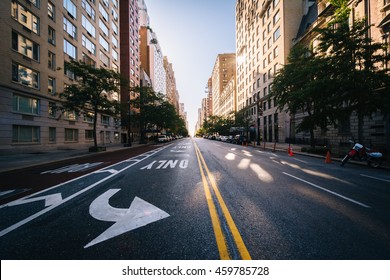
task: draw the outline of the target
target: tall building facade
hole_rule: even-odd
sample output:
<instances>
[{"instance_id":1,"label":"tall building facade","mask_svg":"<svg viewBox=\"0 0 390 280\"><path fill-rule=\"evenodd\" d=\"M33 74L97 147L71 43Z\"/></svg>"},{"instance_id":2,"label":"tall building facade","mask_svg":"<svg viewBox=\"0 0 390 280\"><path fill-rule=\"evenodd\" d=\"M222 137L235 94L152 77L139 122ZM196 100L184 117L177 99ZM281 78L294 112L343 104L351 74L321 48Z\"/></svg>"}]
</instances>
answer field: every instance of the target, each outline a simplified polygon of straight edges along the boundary
<instances>
[{"instance_id":1,"label":"tall building facade","mask_svg":"<svg viewBox=\"0 0 390 280\"><path fill-rule=\"evenodd\" d=\"M236 0L236 41L237 63L237 110L245 110L251 126L258 131L250 137L255 138L258 134L265 141L282 141L291 136L290 123L290 117L285 113L277 111L274 101L268 97L272 86L273 77L286 61L302 19L306 11L305 7L313 1L305 0L300 1L282 0L259 0L255 1L243 0Z\"/></svg>"},{"instance_id":2,"label":"tall building facade","mask_svg":"<svg viewBox=\"0 0 390 280\"><path fill-rule=\"evenodd\" d=\"M166 56L164 58L164 67L166 74L166 95L168 100L175 108L177 113L180 114L179 98L179 94L176 85L176 81L175 77L172 62L171 64Z\"/></svg>"},{"instance_id":3,"label":"tall building facade","mask_svg":"<svg viewBox=\"0 0 390 280\"><path fill-rule=\"evenodd\" d=\"M138 1L140 17L140 56L141 66L145 71L150 78L152 82L152 86L154 91L166 94L166 73L164 67L164 58L162 50L157 38L157 34L153 31L150 25L149 17L147 11L147 7L144 0L136 0Z\"/></svg>"},{"instance_id":4,"label":"tall building facade","mask_svg":"<svg viewBox=\"0 0 390 280\"><path fill-rule=\"evenodd\" d=\"M4 39L0 43L0 59L2 63L0 71L0 152L10 151L14 152L27 150L29 151L80 147L93 145L92 122L91 115L78 116L71 112L63 113L55 109L60 102L59 93L63 92L64 88L74 81L74 76L64 68L65 61L79 60L96 67L105 67L120 71L119 16L119 0L82 0L78 1L66 0L61 1L33 0L29 1L3 0L0 4L0 33ZM97 125L99 144L120 143L120 119L100 114ZM119 93L116 99L120 100Z\"/></svg>"},{"instance_id":5,"label":"tall building facade","mask_svg":"<svg viewBox=\"0 0 390 280\"><path fill-rule=\"evenodd\" d=\"M212 94L213 104L212 102L213 110L213 115L222 116L226 115L225 108L226 108L225 104L227 93L224 94L224 90L227 85L232 78L235 79L236 73L236 57L235 53L229 53L227 54L219 54L216 59L213 69L211 78L212 80Z\"/></svg>"},{"instance_id":6,"label":"tall building facade","mask_svg":"<svg viewBox=\"0 0 390 280\"><path fill-rule=\"evenodd\" d=\"M120 55L120 62L121 74L128 79L130 88L140 86L140 63L139 56L140 58L139 43L139 13L138 2L135 0L120 0L120 46L121 50ZM131 113L130 100L136 98L136 93L131 91L125 87L121 87L121 103L124 104L121 118L122 130L121 141L124 143L128 143L130 139L135 140L137 137L138 130L134 122L130 119Z\"/></svg>"},{"instance_id":7,"label":"tall building facade","mask_svg":"<svg viewBox=\"0 0 390 280\"><path fill-rule=\"evenodd\" d=\"M350 0L348 3L351 11L349 20L351 24L353 20L365 18L367 22L371 27L367 35L375 42L381 42L387 45L387 54L390 50L388 45L390 30L390 0L368 0L364 1L356 0ZM317 27L323 27L329 22L335 11L335 7L327 0L320 0L311 6L308 13L308 17L303 19L300 30L295 41L301 43L314 47L318 44L317 39L318 34L312 30ZM327 131L317 130L315 133L315 139L325 139L327 144L333 146L333 152L343 154L350 146L349 140L353 137L357 139L358 135L358 121L357 116L354 112L350 117L340 122L339 127L329 126ZM364 120L363 134L364 142L379 148L388 149L388 143L390 143L390 114L384 115L377 112L370 116L366 116ZM307 133L302 132L296 135L297 138L304 139L308 137ZM297 114L294 121L298 124L305 115ZM388 68L390 65L382 65Z\"/></svg>"}]
</instances>

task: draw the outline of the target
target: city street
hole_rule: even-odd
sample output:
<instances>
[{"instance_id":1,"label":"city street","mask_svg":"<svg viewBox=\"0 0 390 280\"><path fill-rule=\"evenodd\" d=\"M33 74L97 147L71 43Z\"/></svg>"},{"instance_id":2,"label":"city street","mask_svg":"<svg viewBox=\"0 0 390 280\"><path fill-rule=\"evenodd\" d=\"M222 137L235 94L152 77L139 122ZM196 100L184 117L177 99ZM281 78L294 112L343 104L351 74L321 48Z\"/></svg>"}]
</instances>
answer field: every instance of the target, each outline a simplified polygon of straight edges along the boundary
<instances>
[{"instance_id":1,"label":"city street","mask_svg":"<svg viewBox=\"0 0 390 280\"><path fill-rule=\"evenodd\" d=\"M299 155L290 156L284 152L264 151L256 148L197 138L186 138L161 145L151 146L125 158L104 159L103 155L98 158L82 159L38 167L33 178L24 177L23 188L40 189L0 205L0 259L114 259L156 259L160 260L217 259L314 260L341 259L363 260L370 259L390 260L390 174L388 170L348 164L341 169L339 162L325 163L323 159ZM23 177L23 168L18 172L12 172L9 176ZM46 182L45 186L39 187L35 182ZM22 185L14 186L20 190Z\"/></svg>"}]
</instances>

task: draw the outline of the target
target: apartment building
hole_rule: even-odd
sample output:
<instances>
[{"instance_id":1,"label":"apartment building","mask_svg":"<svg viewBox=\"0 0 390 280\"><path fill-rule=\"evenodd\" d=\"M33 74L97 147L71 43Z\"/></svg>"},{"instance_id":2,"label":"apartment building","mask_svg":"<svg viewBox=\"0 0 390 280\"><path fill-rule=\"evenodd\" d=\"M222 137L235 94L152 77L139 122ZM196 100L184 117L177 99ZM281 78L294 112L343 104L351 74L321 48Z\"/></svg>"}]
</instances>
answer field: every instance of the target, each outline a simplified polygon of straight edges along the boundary
<instances>
[{"instance_id":1,"label":"apartment building","mask_svg":"<svg viewBox=\"0 0 390 280\"><path fill-rule=\"evenodd\" d=\"M120 3L120 64L121 74L128 79L130 88L140 86L141 71L140 68L139 33L139 15L138 0L121 0ZM123 87L121 90L121 102L124 104L121 119L122 130L121 139L121 143L130 143L128 142L138 140L139 136L139 130L135 123L130 119L132 110L129 101L136 98L136 93L131 91L127 88Z\"/></svg>"},{"instance_id":2,"label":"apartment building","mask_svg":"<svg viewBox=\"0 0 390 280\"><path fill-rule=\"evenodd\" d=\"M169 62L168 57L164 56L163 60L164 64L164 68L166 73L166 95L168 100L175 108L177 113L180 114L179 98L179 94L176 85L176 81L175 77L172 63Z\"/></svg>"},{"instance_id":3,"label":"apartment building","mask_svg":"<svg viewBox=\"0 0 390 280\"><path fill-rule=\"evenodd\" d=\"M349 0L349 6L351 10L350 17L350 22L356 19L366 18L367 24L371 26L368 34L375 42L389 43L390 21L390 0L369 0L365 1L353 0ZM324 26L328 23L334 13L335 9L328 0L318 0L310 9L308 13L309 17L303 18L295 43L303 43L309 46L316 46L317 42L316 40L318 35L312 30L316 27ZM348 141L351 137L358 138L358 120L356 114L352 114L349 118L340 123L338 127L329 126L327 131L323 131L319 130L315 131L315 139L326 139L327 143L333 147L335 152L343 153L350 145ZM390 142L390 115L384 116L378 112L368 116L364 120L363 135L365 142L380 148L386 148ZM299 123L303 116L302 114L298 114L295 118L295 122ZM302 139L309 137L304 133L300 133L295 136ZM390 65L385 65L382 67L389 67ZM389 46L387 52L390 50Z\"/></svg>"},{"instance_id":4,"label":"apartment building","mask_svg":"<svg viewBox=\"0 0 390 280\"><path fill-rule=\"evenodd\" d=\"M144 0L136 0L138 1L140 20L140 56L141 66L145 71L150 78L152 82L152 86L154 91L166 94L166 73L164 67L164 58L161 47L158 42L157 35L151 27L146 4Z\"/></svg>"},{"instance_id":5,"label":"apartment building","mask_svg":"<svg viewBox=\"0 0 390 280\"><path fill-rule=\"evenodd\" d=\"M224 95L224 90L227 85L232 78L235 79L236 73L236 57L235 53L230 53L226 54L219 54L216 59L213 69L211 79L212 88L213 110L213 115L219 116L223 116L229 113L225 111L226 107L225 105L227 95L234 97L234 92L229 91L229 95L226 91Z\"/></svg>"},{"instance_id":6,"label":"apartment building","mask_svg":"<svg viewBox=\"0 0 390 280\"><path fill-rule=\"evenodd\" d=\"M259 0L255 1L243 0L236 0L236 41L237 63L237 110L245 110L251 125L257 132L251 136L252 140L259 134L264 141L282 141L291 136L290 117L285 113L277 111L274 101L268 97L272 86L273 78L277 72L286 62L290 49L308 5L315 1L303 0Z\"/></svg>"},{"instance_id":7,"label":"apartment building","mask_svg":"<svg viewBox=\"0 0 390 280\"><path fill-rule=\"evenodd\" d=\"M63 67L65 62L71 60L81 60L90 65L120 70L119 17L119 0L65 0L61 1L43 0L1 0L0 5L0 33L3 38L0 43L0 59L2 63L0 70L0 152L37 151L88 146L93 144L91 113L79 116L72 112L63 113L55 109L60 100L59 93L63 92L65 86L72 83L75 77ZM101 115L97 124L99 144L104 145L120 142L120 119Z\"/></svg>"}]
</instances>

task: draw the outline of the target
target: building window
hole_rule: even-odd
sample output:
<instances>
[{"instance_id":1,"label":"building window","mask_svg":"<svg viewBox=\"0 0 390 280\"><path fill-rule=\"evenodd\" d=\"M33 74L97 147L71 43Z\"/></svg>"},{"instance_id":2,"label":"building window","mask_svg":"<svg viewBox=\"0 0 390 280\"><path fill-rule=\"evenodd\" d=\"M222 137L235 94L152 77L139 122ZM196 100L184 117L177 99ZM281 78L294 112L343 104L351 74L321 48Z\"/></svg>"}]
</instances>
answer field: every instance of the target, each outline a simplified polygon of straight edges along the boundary
<instances>
[{"instance_id":1,"label":"building window","mask_svg":"<svg viewBox=\"0 0 390 280\"><path fill-rule=\"evenodd\" d=\"M39 54L40 46L34 42L28 39L20 34L15 32L16 31L12 31L12 49L27 57L33 59L37 61L39 61Z\"/></svg>"},{"instance_id":2,"label":"building window","mask_svg":"<svg viewBox=\"0 0 390 280\"><path fill-rule=\"evenodd\" d=\"M40 21L38 17L33 14L24 7L16 2L17 1L12 1L11 7L12 11L11 10L12 17L26 28L31 31L37 34L39 34L39 27Z\"/></svg>"},{"instance_id":3,"label":"building window","mask_svg":"<svg viewBox=\"0 0 390 280\"><path fill-rule=\"evenodd\" d=\"M13 125L13 129L12 142L15 143L39 143L40 132L40 128L35 126L31 126Z\"/></svg>"},{"instance_id":4,"label":"building window","mask_svg":"<svg viewBox=\"0 0 390 280\"><path fill-rule=\"evenodd\" d=\"M113 9L112 8L112 13L111 13L113 17L113 20L117 22L118 20L118 16L117 12Z\"/></svg>"},{"instance_id":5,"label":"building window","mask_svg":"<svg viewBox=\"0 0 390 280\"><path fill-rule=\"evenodd\" d=\"M55 143L56 141L56 128L54 127L49 127L49 142L51 143Z\"/></svg>"},{"instance_id":6,"label":"building window","mask_svg":"<svg viewBox=\"0 0 390 280\"><path fill-rule=\"evenodd\" d=\"M56 92L56 87L55 78L49 77L48 78L48 93L54 95Z\"/></svg>"},{"instance_id":7,"label":"building window","mask_svg":"<svg viewBox=\"0 0 390 280\"><path fill-rule=\"evenodd\" d=\"M14 112L30 114L37 115L39 114L39 100L37 99L14 94L13 97L13 110Z\"/></svg>"},{"instance_id":8,"label":"building window","mask_svg":"<svg viewBox=\"0 0 390 280\"><path fill-rule=\"evenodd\" d=\"M279 38L281 34L280 31L280 27L278 27L275 32L274 31L273 38L274 42Z\"/></svg>"},{"instance_id":9,"label":"building window","mask_svg":"<svg viewBox=\"0 0 390 280\"><path fill-rule=\"evenodd\" d=\"M269 38L268 41L268 48L270 49L272 46L272 38Z\"/></svg>"},{"instance_id":10,"label":"building window","mask_svg":"<svg viewBox=\"0 0 390 280\"><path fill-rule=\"evenodd\" d=\"M63 27L64 31L65 31L73 38L77 38L77 30L76 26L74 26L65 16L63 19Z\"/></svg>"},{"instance_id":11,"label":"building window","mask_svg":"<svg viewBox=\"0 0 390 280\"><path fill-rule=\"evenodd\" d=\"M54 21L55 19L55 6L50 2L48 2L48 17Z\"/></svg>"},{"instance_id":12,"label":"building window","mask_svg":"<svg viewBox=\"0 0 390 280\"><path fill-rule=\"evenodd\" d=\"M102 115L101 118L101 123L104 125L109 125L110 123L110 117L108 116Z\"/></svg>"},{"instance_id":13,"label":"building window","mask_svg":"<svg viewBox=\"0 0 390 280\"><path fill-rule=\"evenodd\" d=\"M274 58L277 58L279 55L279 49L277 45L276 48L275 46L273 53L274 51Z\"/></svg>"},{"instance_id":14,"label":"building window","mask_svg":"<svg viewBox=\"0 0 390 280\"><path fill-rule=\"evenodd\" d=\"M48 52L48 68L54 70L55 70L56 64L55 54L49 51Z\"/></svg>"},{"instance_id":15,"label":"building window","mask_svg":"<svg viewBox=\"0 0 390 280\"><path fill-rule=\"evenodd\" d=\"M92 112L86 112L84 115L84 121L89 123L93 123L94 121L94 113Z\"/></svg>"},{"instance_id":16,"label":"building window","mask_svg":"<svg viewBox=\"0 0 390 280\"><path fill-rule=\"evenodd\" d=\"M92 54L96 55L96 48L95 44L90 41L83 33L82 35L82 45Z\"/></svg>"},{"instance_id":17,"label":"building window","mask_svg":"<svg viewBox=\"0 0 390 280\"><path fill-rule=\"evenodd\" d=\"M64 113L64 117L66 120L75 121L77 120L77 116L75 111L73 110L66 110Z\"/></svg>"},{"instance_id":18,"label":"building window","mask_svg":"<svg viewBox=\"0 0 390 280\"><path fill-rule=\"evenodd\" d=\"M275 76L278 72L279 68L279 64L277 63L276 63L273 68L274 68L274 74Z\"/></svg>"},{"instance_id":19,"label":"building window","mask_svg":"<svg viewBox=\"0 0 390 280\"><path fill-rule=\"evenodd\" d=\"M55 42L56 37L55 30L51 27L49 25L48 30L48 42L52 44L53 45L57 44Z\"/></svg>"},{"instance_id":20,"label":"building window","mask_svg":"<svg viewBox=\"0 0 390 280\"><path fill-rule=\"evenodd\" d=\"M92 7L86 0L82 0L82 6L83 8L86 12L88 16L94 20L95 20L95 11Z\"/></svg>"},{"instance_id":21,"label":"building window","mask_svg":"<svg viewBox=\"0 0 390 280\"><path fill-rule=\"evenodd\" d=\"M109 51L109 43L101 36L99 36L99 42L102 47L103 47L105 51Z\"/></svg>"},{"instance_id":22,"label":"building window","mask_svg":"<svg viewBox=\"0 0 390 280\"><path fill-rule=\"evenodd\" d=\"M53 102L49 102L48 109L48 114L50 118L56 118L57 110L56 104Z\"/></svg>"},{"instance_id":23,"label":"building window","mask_svg":"<svg viewBox=\"0 0 390 280\"><path fill-rule=\"evenodd\" d=\"M275 25L280 19L279 11L277 11L274 16L273 19L273 21L274 27Z\"/></svg>"},{"instance_id":24,"label":"building window","mask_svg":"<svg viewBox=\"0 0 390 280\"><path fill-rule=\"evenodd\" d=\"M99 10L103 18L106 22L109 22L109 16L107 12L103 6L102 7L101 3L99 3Z\"/></svg>"},{"instance_id":25,"label":"building window","mask_svg":"<svg viewBox=\"0 0 390 280\"><path fill-rule=\"evenodd\" d=\"M115 61L118 61L118 53L114 50L112 50L112 56Z\"/></svg>"},{"instance_id":26,"label":"building window","mask_svg":"<svg viewBox=\"0 0 390 280\"><path fill-rule=\"evenodd\" d=\"M99 17L99 26L105 36L108 36L109 35L108 30L109 30L107 26L103 23L103 22Z\"/></svg>"},{"instance_id":27,"label":"building window","mask_svg":"<svg viewBox=\"0 0 390 280\"><path fill-rule=\"evenodd\" d=\"M82 16L82 25L86 30L88 34L94 38L95 38L95 28L91 22L83 15Z\"/></svg>"},{"instance_id":28,"label":"building window","mask_svg":"<svg viewBox=\"0 0 390 280\"><path fill-rule=\"evenodd\" d=\"M63 0L63 5L66 10L67 10L68 14L69 15L73 18L77 18L77 9L75 4L70 0Z\"/></svg>"},{"instance_id":29,"label":"building window","mask_svg":"<svg viewBox=\"0 0 390 280\"><path fill-rule=\"evenodd\" d=\"M85 140L90 141L94 140L93 139L93 130L85 130Z\"/></svg>"},{"instance_id":30,"label":"building window","mask_svg":"<svg viewBox=\"0 0 390 280\"><path fill-rule=\"evenodd\" d=\"M64 52L70 56L71 58L76 59L77 59L77 48L65 39L64 40Z\"/></svg>"},{"instance_id":31,"label":"building window","mask_svg":"<svg viewBox=\"0 0 390 280\"><path fill-rule=\"evenodd\" d=\"M99 51L99 57L101 61L102 61L105 66L108 66L109 64L109 59L107 55L106 55L101 51Z\"/></svg>"},{"instance_id":32,"label":"building window","mask_svg":"<svg viewBox=\"0 0 390 280\"><path fill-rule=\"evenodd\" d=\"M67 62L64 62L64 73L68 78L73 80L74 78L75 80L75 75L73 71L72 73L72 71L68 69L67 64Z\"/></svg>"},{"instance_id":33,"label":"building window","mask_svg":"<svg viewBox=\"0 0 390 280\"><path fill-rule=\"evenodd\" d=\"M117 38L114 36L111 37L112 40L111 40L113 44L117 49L119 45L118 42Z\"/></svg>"},{"instance_id":34,"label":"building window","mask_svg":"<svg viewBox=\"0 0 390 280\"><path fill-rule=\"evenodd\" d=\"M113 22L111 24L112 30L116 36L117 34L118 36L118 29L117 25Z\"/></svg>"},{"instance_id":35,"label":"building window","mask_svg":"<svg viewBox=\"0 0 390 280\"><path fill-rule=\"evenodd\" d=\"M38 8L40 8L40 0L29 0L29 2Z\"/></svg>"},{"instance_id":36,"label":"building window","mask_svg":"<svg viewBox=\"0 0 390 280\"><path fill-rule=\"evenodd\" d=\"M65 128L65 141L68 142L78 142L78 130L76 129L71 129Z\"/></svg>"},{"instance_id":37,"label":"building window","mask_svg":"<svg viewBox=\"0 0 390 280\"><path fill-rule=\"evenodd\" d=\"M95 68L96 66L96 62L87 55L83 53L82 56L82 61L86 64Z\"/></svg>"},{"instance_id":38,"label":"building window","mask_svg":"<svg viewBox=\"0 0 390 280\"><path fill-rule=\"evenodd\" d=\"M14 62L13 64L12 62L12 81L19 83L23 85L37 89L39 88L39 73L29 68Z\"/></svg>"}]
</instances>

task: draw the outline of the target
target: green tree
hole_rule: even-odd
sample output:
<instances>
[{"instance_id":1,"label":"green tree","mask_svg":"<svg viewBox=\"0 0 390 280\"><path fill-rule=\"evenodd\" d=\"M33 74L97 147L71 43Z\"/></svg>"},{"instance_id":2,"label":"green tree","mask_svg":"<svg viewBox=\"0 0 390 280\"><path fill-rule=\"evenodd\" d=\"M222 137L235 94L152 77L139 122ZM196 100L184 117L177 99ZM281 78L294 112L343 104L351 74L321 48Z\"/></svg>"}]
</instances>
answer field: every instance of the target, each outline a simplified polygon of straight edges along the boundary
<instances>
[{"instance_id":1,"label":"green tree","mask_svg":"<svg viewBox=\"0 0 390 280\"><path fill-rule=\"evenodd\" d=\"M156 108L161 100L151 87L139 86L131 88L130 87L130 91L136 92L136 98L130 100L131 108L134 111L133 120L139 123L140 133L140 143L145 143L145 134L148 128L150 128L155 122L158 117L158 112Z\"/></svg>"},{"instance_id":2,"label":"green tree","mask_svg":"<svg viewBox=\"0 0 390 280\"><path fill-rule=\"evenodd\" d=\"M93 118L93 132L94 146L92 150L98 151L96 126L98 114L102 114L112 116L118 116L120 112L120 104L116 99L120 90L120 85L124 83L124 81L119 73L105 68L95 68L82 62L74 61L65 63L65 69L73 73L75 77L75 82L65 88L64 92L59 95L63 100L63 101L60 107L63 111L75 111L78 115L92 112Z\"/></svg>"},{"instance_id":3,"label":"green tree","mask_svg":"<svg viewBox=\"0 0 390 280\"><path fill-rule=\"evenodd\" d=\"M328 62L329 68L332 68L331 80L334 85L337 85L337 89L334 93L336 99L338 100L336 110L342 108L348 118L354 111L357 115L358 121L358 135L359 141L364 142L363 135L363 129L364 117L369 116L379 110L383 113L389 113L389 87L390 83L389 78L389 71L385 66L389 60L389 56L386 53L386 46L381 43L375 42L368 35L371 27L367 25L365 19L354 20L351 26L344 16L340 16L335 18L327 27L318 30L319 34L320 43L318 47L319 55L325 58Z\"/></svg>"},{"instance_id":4,"label":"green tree","mask_svg":"<svg viewBox=\"0 0 390 280\"><path fill-rule=\"evenodd\" d=\"M363 142L363 118L379 110L386 114L390 111L389 76L389 71L385 66L390 59L385 50L386 46L380 43L376 43L367 35L370 27L366 25L365 19L355 20L350 26L349 21L350 9L346 0L332 0L332 4L335 8L335 13L333 18L326 27L317 29L319 43L317 48L313 50L298 44L292 48L288 58L288 63L278 73L273 82L271 97L275 98L279 110L285 110L293 115L301 112L304 116L302 121L297 127L297 131L310 131L311 145L314 145L314 130L319 127L326 129L329 124L336 125L339 121L350 117L354 111L358 117L358 139Z\"/></svg>"},{"instance_id":5,"label":"green tree","mask_svg":"<svg viewBox=\"0 0 390 280\"><path fill-rule=\"evenodd\" d=\"M160 130L165 129L171 133L178 134L187 135L188 133L185 127L185 123L178 115L175 108L166 98L162 93L157 93L150 87L135 87L130 90L138 93L135 99L131 99L131 107L135 112L134 116L135 120L139 122L140 126L141 143L145 142L145 132L149 129L156 129Z\"/></svg>"},{"instance_id":6,"label":"green tree","mask_svg":"<svg viewBox=\"0 0 390 280\"><path fill-rule=\"evenodd\" d=\"M335 124L339 116L339 112L334 110L334 102L332 94L335 90L335 85L330 82L330 75L331 69L329 68L326 60L315 56L313 52L307 47L298 44L292 48L288 57L288 63L282 68L274 79L270 98L275 98L279 111L288 111L293 117L298 113L303 113L303 120L297 126L297 132L306 131L310 131L310 142L311 146L315 146L314 132L317 127L324 129L330 124Z\"/></svg>"}]
</instances>

